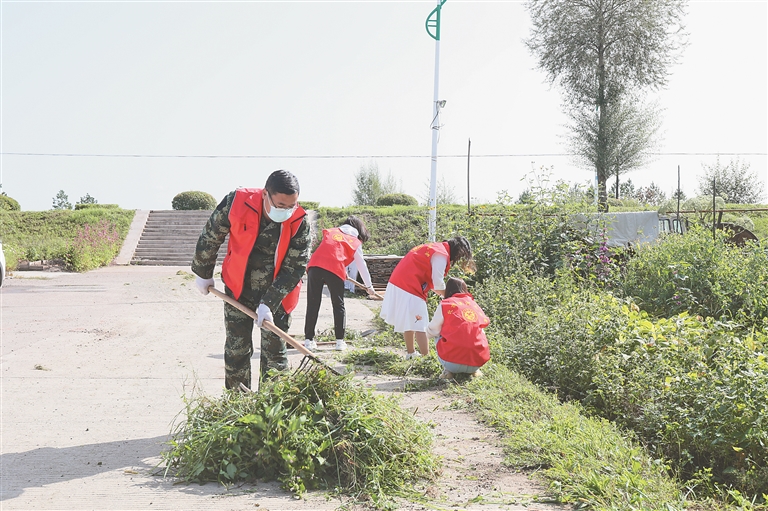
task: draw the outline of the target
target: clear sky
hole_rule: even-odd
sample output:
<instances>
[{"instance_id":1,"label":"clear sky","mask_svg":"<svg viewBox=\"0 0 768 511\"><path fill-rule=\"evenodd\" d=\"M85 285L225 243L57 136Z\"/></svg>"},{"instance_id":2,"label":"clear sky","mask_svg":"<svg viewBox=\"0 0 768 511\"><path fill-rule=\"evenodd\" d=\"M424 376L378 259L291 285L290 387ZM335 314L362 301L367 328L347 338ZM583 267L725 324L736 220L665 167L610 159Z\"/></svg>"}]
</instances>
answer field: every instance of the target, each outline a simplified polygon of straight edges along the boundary
<instances>
[{"instance_id":1,"label":"clear sky","mask_svg":"<svg viewBox=\"0 0 768 511\"><path fill-rule=\"evenodd\" d=\"M429 182L435 43L426 33L425 20L435 5L433 1L333 2L14 2L0 1L1 31L1 178L3 191L20 202L23 210L48 210L58 190L63 189L73 204L87 193L101 202L132 209L170 209L173 196L184 190L203 190L219 199L238 186L262 186L269 172L282 167L297 174L302 187L301 198L334 207L351 204L354 172L375 161L383 175L390 172L413 196L424 196ZM560 92L548 86L522 42L531 26L522 2L447 1L442 12L439 85L441 99L446 99L438 148L438 174L463 202L467 195L467 145L471 138L470 191L473 202L493 202L501 190L515 197L528 186L522 179L534 168L552 168L552 178L587 183L593 174L573 166L566 154ZM680 164L684 193L694 195L703 163L713 164L718 152L725 163L738 154L764 182L768 180L768 7L767 1L690 1L686 22L690 43L658 98L664 108L662 154L646 168L627 175L637 186L656 182L669 196L675 188Z\"/></svg>"}]
</instances>

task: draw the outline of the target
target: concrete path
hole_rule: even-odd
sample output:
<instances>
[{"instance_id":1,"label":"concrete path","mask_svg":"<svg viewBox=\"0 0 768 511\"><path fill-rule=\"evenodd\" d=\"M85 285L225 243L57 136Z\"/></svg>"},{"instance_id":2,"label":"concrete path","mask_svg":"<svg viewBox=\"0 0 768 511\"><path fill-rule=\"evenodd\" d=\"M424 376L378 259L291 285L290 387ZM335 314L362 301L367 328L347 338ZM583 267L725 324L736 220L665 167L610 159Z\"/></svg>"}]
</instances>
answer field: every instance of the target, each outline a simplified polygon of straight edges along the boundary
<instances>
[{"instance_id":1,"label":"concrete path","mask_svg":"<svg viewBox=\"0 0 768 511\"><path fill-rule=\"evenodd\" d=\"M193 282L176 273L189 268L167 267L114 266L82 274L17 272L0 288L0 510L127 510L176 509L180 510L287 509L335 509L341 504L317 493L300 502L271 484L226 489L219 485L174 485L172 479L154 475L175 417L183 410L182 398L194 386L209 394L218 395L223 387L223 303L212 295L200 296ZM372 327L372 301L347 299L348 328L364 330ZM289 332L302 339L305 303L303 296ZM324 300L318 327L324 329L333 325L329 299ZM291 356L295 365L302 357L294 352Z\"/></svg>"}]
</instances>

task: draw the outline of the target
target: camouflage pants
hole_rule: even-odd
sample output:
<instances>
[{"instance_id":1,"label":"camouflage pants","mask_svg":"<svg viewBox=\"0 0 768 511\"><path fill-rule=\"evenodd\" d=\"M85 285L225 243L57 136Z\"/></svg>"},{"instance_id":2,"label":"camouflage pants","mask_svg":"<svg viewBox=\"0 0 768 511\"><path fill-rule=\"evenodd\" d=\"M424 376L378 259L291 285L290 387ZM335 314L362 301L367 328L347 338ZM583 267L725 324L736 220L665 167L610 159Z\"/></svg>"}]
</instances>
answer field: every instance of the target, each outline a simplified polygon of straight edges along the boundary
<instances>
[{"instance_id":1,"label":"camouflage pants","mask_svg":"<svg viewBox=\"0 0 768 511\"><path fill-rule=\"evenodd\" d=\"M238 389L240 382L251 389L251 358L253 354L253 332L255 324L252 318L229 304L224 303L224 314L226 337L224 353L225 369L225 385L227 389ZM279 336L265 329L260 329L260 368L259 379L263 381L269 370L274 369L282 371L288 369L288 362L286 344ZM264 290L250 290L246 288L238 301L252 310L256 311ZM274 324L283 331L287 331L291 322L290 314L286 313L281 304L273 313ZM233 297L231 290L226 288L226 294Z\"/></svg>"}]
</instances>

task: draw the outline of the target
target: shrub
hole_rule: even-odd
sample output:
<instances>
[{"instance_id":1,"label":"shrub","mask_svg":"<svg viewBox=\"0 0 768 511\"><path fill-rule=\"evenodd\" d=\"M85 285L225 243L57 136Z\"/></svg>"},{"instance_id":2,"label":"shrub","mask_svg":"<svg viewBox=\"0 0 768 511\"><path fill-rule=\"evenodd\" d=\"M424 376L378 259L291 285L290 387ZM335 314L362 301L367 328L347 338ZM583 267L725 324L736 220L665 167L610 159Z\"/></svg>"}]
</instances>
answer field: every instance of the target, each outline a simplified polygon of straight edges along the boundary
<instances>
[{"instance_id":1,"label":"shrub","mask_svg":"<svg viewBox=\"0 0 768 511\"><path fill-rule=\"evenodd\" d=\"M384 195L378 198L376 204L379 206L391 206L395 205L414 206L418 205L417 199L407 194L403 193L393 193Z\"/></svg>"},{"instance_id":2,"label":"shrub","mask_svg":"<svg viewBox=\"0 0 768 511\"><path fill-rule=\"evenodd\" d=\"M668 236L658 243L646 245L639 248L637 254L627 263L626 274L621 284L624 293L635 298L642 308L657 317L667 317L688 311L692 314L740 321L748 326L768 320L768 275L768 255L764 244L749 244L743 249L726 243L727 233L718 230L714 240L711 231L699 228L694 228L684 235Z\"/></svg>"},{"instance_id":3,"label":"shrub","mask_svg":"<svg viewBox=\"0 0 768 511\"><path fill-rule=\"evenodd\" d=\"M319 202L307 201L301 200L300 203L301 207L305 209L306 210L317 210L319 207Z\"/></svg>"},{"instance_id":4,"label":"shrub","mask_svg":"<svg viewBox=\"0 0 768 511\"><path fill-rule=\"evenodd\" d=\"M20 211L20 206L18 202L14 199L4 194L0 194L0 209L10 211Z\"/></svg>"},{"instance_id":5,"label":"shrub","mask_svg":"<svg viewBox=\"0 0 768 511\"><path fill-rule=\"evenodd\" d=\"M74 210L93 209L118 209L120 205L116 204L109 204L87 203L79 203L74 206Z\"/></svg>"},{"instance_id":6,"label":"shrub","mask_svg":"<svg viewBox=\"0 0 768 511\"><path fill-rule=\"evenodd\" d=\"M172 201L172 208L175 210L210 210L215 209L217 202L215 198L212 195L205 192L197 191L187 191L177 194Z\"/></svg>"},{"instance_id":7,"label":"shrub","mask_svg":"<svg viewBox=\"0 0 768 511\"><path fill-rule=\"evenodd\" d=\"M768 361L764 353L768 342L768 332L757 330L741 334L733 325L691 316L686 313L667 319L652 320L643 312L624 306L620 313L624 324L615 342L594 353L600 364L594 376L595 396L603 415L632 430L659 456L672 460L684 478L692 478L695 474L712 473L712 482L734 485L742 492L757 496L768 487L768 417L765 412L768 389Z\"/></svg>"}]
</instances>

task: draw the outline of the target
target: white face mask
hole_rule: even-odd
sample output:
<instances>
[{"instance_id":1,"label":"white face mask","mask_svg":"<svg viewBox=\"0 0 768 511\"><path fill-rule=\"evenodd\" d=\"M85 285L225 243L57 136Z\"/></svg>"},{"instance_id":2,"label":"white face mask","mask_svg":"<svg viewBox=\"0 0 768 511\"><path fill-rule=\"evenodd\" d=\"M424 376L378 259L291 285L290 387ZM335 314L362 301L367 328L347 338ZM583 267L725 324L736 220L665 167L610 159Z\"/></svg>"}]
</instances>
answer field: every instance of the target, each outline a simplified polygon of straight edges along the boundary
<instances>
[{"instance_id":1,"label":"white face mask","mask_svg":"<svg viewBox=\"0 0 768 511\"><path fill-rule=\"evenodd\" d=\"M284 222L290 218L296 210L297 206L295 206L292 208L277 208L272 201L271 196L267 192L268 199L270 203L270 209L267 213L268 217L273 221L279 223Z\"/></svg>"}]
</instances>

